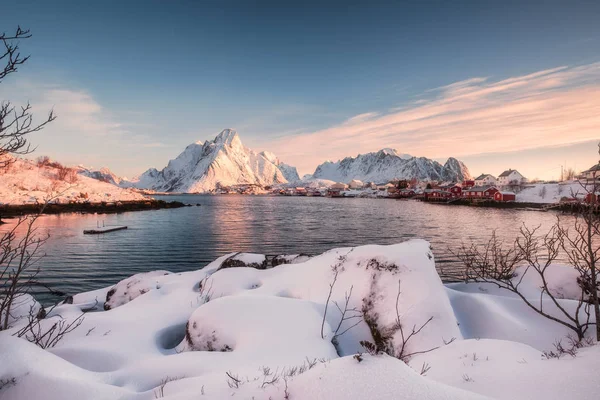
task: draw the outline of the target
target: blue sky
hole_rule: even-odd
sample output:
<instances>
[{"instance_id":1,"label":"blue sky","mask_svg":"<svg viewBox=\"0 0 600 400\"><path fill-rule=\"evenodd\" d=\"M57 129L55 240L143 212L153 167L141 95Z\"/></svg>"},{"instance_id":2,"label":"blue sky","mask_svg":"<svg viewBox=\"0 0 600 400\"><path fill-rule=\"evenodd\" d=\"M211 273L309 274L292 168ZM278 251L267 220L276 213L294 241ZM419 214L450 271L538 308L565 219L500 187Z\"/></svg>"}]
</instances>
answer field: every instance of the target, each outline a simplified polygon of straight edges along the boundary
<instances>
[{"instance_id":1,"label":"blue sky","mask_svg":"<svg viewBox=\"0 0 600 400\"><path fill-rule=\"evenodd\" d=\"M134 175L150 167L161 167L193 141L210 139L224 128L236 128L245 144L252 148L270 150L308 174L319 162L393 146L402 152L439 159L455 156L465 161L475 175L483 171L498 174L506 167L518 168L531 177L550 178L559 174L561 164L582 169L597 161L595 141L599 136L600 94L600 2L487 2L416 1L412 2L217 2L117 1L86 2L60 1L12 2L2 5L0 29L8 32L18 25L32 29L33 38L22 43L23 51L32 55L29 63L0 86L0 97L20 102L30 100L39 114L53 106L60 118L44 132L32 138L42 153L66 162L109 167L119 174Z\"/></svg>"}]
</instances>

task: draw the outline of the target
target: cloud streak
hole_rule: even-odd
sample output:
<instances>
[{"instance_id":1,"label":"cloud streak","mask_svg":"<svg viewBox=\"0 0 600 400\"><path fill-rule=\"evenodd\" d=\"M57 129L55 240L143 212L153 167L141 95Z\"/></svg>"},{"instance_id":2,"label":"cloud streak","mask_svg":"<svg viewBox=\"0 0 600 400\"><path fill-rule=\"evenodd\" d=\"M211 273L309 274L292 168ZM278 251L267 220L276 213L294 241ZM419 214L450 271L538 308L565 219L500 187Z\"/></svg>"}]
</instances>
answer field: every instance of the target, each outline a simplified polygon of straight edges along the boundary
<instances>
[{"instance_id":1,"label":"cloud streak","mask_svg":"<svg viewBox=\"0 0 600 400\"><path fill-rule=\"evenodd\" d=\"M297 166L304 172L311 172L318 163L326 159L338 159L346 156L392 147L411 154L436 158L524 150L547 146L557 146L592 140L600 137L600 62L576 67L560 67L497 81L484 77L477 77L431 90L425 93L428 98L410 102L403 106L383 113L369 112L360 114L329 128L276 141L269 146L284 161Z\"/></svg>"}]
</instances>

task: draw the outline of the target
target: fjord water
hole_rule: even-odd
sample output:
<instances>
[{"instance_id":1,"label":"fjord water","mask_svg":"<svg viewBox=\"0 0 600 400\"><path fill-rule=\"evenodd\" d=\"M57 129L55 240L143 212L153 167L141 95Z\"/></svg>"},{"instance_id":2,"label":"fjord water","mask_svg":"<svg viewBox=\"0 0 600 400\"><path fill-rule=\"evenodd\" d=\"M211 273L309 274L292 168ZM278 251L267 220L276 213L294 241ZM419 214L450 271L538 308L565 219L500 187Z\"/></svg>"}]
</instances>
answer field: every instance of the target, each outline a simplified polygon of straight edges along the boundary
<instances>
[{"instance_id":1,"label":"fjord water","mask_svg":"<svg viewBox=\"0 0 600 400\"><path fill-rule=\"evenodd\" d=\"M501 238L514 240L522 224L532 227L540 225L542 232L555 222L556 214L548 212L438 205L412 201L373 199L340 199L309 197L284 197L225 195L217 196L184 195L162 197L198 206L174 209L99 215L66 214L43 216L37 222L42 235L47 232L50 236L43 249L45 256L39 262L41 267L40 280L51 287L70 294L106 287L135 273L160 269L178 272L199 269L218 257L227 253L241 251L262 253L271 255L301 253L318 254L336 247L372 244L393 244L413 238L422 238L431 242L438 267L451 264L450 249L457 249L462 243L481 242L487 240L494 229ZM83 235L83 230L103 225L127 225L129 229L101 235ZM45 301L52 299L40 291L36 296ZM3 226L0 230L6 230L9 224Z\"/></svg>"}]
</instances>

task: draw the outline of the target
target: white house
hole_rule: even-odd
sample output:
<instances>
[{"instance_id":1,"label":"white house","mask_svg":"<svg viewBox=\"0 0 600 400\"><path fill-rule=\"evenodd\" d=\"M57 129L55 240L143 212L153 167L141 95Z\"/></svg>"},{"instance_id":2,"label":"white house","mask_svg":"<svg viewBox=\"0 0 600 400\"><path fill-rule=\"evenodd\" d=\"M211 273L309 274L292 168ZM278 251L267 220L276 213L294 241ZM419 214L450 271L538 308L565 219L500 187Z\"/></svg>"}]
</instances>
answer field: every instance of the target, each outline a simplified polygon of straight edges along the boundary
<instances>
[{"instance_id":1,"label":"white house","mask_svg":"<svg viewBox=\"0 0 600 400\"><path fill-rule=\"evenodd\" d=\"M580 179L587 180L595 180L600 179L600 164L598 164L585 171L584 170L581 174Z\"/></svg>"},{"instance_id":2,"label":"white house","mask_svg":"<svg viewBox=\"0 0 600 400\"><path fill-rule=\"evenodd\" d=\"M482 174L476 178L475 179L475 186L493 186L497 184L497 180L496 179L493 175L489 174Z\"/></svg>"},{"instance_id":3,"label":"white house","mask_svg":"<svg viewBox=\"0 0 600 400\"><path fill-rule=\"evenodd\" d=\"M362 189L364 186L363 182L359 180L352 180L349 184L349 188L352 189Z\"/></svg>"},{"instance_id":4,"label":"white house","mask_svg":"<svg viewBox=\"0 0 600 400\"><path fill-rule=\"evenodd\" d=\"M498 186L502 186L521 185L527 181L525 177L516 170L509 169L503 172L498 178Z\"/></svg>"}]
</instances>

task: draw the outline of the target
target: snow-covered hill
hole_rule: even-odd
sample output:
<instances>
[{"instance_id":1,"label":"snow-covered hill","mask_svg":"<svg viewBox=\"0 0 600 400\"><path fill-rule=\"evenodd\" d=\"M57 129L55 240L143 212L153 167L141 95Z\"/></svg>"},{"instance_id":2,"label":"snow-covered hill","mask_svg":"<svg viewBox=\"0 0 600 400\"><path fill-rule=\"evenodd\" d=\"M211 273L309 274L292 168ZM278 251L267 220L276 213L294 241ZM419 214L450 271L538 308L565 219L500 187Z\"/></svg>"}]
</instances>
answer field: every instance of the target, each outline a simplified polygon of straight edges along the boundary
<instances>
[{"instance_id":1,"label":"snow-covered hill","mask_svg":"<svg viewBox=\"0 0 600 400\"><path fill-rule=\"evenodd\" d=\"M0 170L0 203L15 204L40 203L52 198L56 202L89 202L143 200L144 196L131 190L118 187L111 183L104 182L100 180L91 178L80 173L81 169L64 167L57 163L51 162L47 165L40 165L34 161L22 159L14 159L8 168Z\"/></svg>"},{"instance_id":2,"label":"snow-covered hill","mask_svg":"<svg viewBox=\"0 0 600 400\"><path fill-rule=\"evenodd\" d=\"M366 182L372 181L379 183L386 182L393 179L415 179L427 181L435 180L442 181L459 181L472 178L465 164L454 158L449 158L444 165L436 161L422 157L415 157L405 154L399 154L395 149L384 149L377 152L363 154L356 157L347 157L342 160L335 162L328 161L318 166L313 174L313 178L318 178L344 182L348 182L354 178Z\"/></svg>"},{"instance_id":3,"label":"snow-covered hill","mask_svg":"<svg viewBox=\"0 0 600 400\"><path fill-rule=\"evenodd\" d=\"M265 186L299 180L298 174L295 168L280 162L274 154L266 152L257 153L243 145L236 131L227 128L219 134L213 141L197 142L190 145L175 159L170 161L163 170L149 169L136 179L121 182L121 186L126 187L132 186L139 188L170 192L205 192L213 190L219 187L243 184L257 184Z\"/></svg>"}]
</instances>

